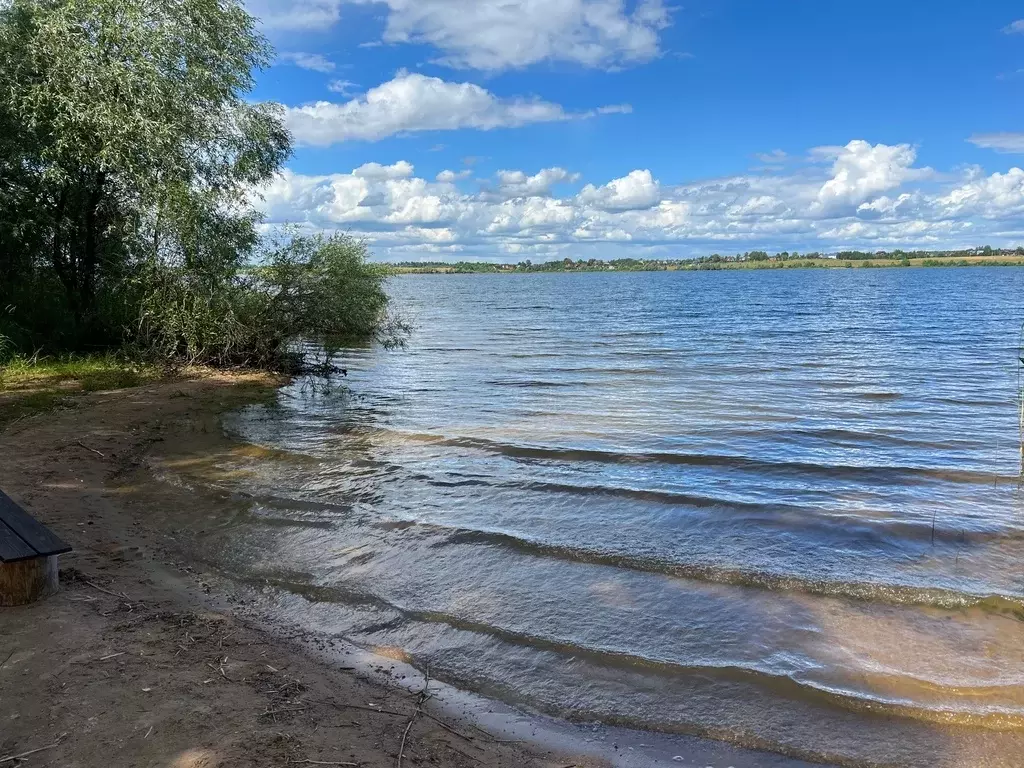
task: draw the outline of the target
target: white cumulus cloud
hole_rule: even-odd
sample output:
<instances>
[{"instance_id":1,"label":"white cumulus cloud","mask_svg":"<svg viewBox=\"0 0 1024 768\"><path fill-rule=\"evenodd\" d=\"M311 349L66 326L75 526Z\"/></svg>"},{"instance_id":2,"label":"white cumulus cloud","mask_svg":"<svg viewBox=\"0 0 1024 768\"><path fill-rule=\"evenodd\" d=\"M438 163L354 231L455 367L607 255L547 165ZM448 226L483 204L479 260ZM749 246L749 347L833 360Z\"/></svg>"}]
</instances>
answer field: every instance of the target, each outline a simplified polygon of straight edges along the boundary
<instances>
[{"instance_id":1,"label":"white cumulus cloud","mask_svg":"<svg viewBox=\"0 0 1024 768\"><path fill-rule=\"evenodd\" d=\"M670 11L662 0L247 0L247 6L271 30L319 30L331 27L341 19L346 4L381 4L387 7L384 43L428 45L439 52L438 61L453 67L493 71L520 68L545 61L561 61L594 68L616 68L649 61L661 54L660 34L670 23Z\"/></svg>"},{"instance_id":2,"label":"white cumulus cloud","mask_svg":"<svg viewBox=\"0 0 1024 768\"><path fill-rule=\"evenodd\" d=\"M464 169L464 170L457 172L450 170L443 170L437 174L436 179L437 182L450 184L456 181L467 179L472 175L472 171L468 169Z\"/></svg>"},{"instance_id":3,"label":"white cumulus cloud","mask_svg":"<svg viewBox=\"0 0 1024 768\"><path fill-rule=\"evenodd\" d=\"M504 99L473 83L458 83L401 70L394 79L369 90L365 95L343 103L322 101L302 106L285 108L286 123L300 145L325 146L352 140L375 141L393 135L424 131L453 130L467 128L483 130L594 117L598 112L571 113L560 105L538 99L517 98Z\"/></svg>"},{"instance_id":4,"label":"white cumulus cloud","mask_svg":"<svg viewBox=\"0 0 1024 768\"><path fill-rule=\"evenodd\" d=\"M820 157L833 156L832 177L823 184L817 193L816 210L828 211L844 207L856 206L883 192L899 187L905 180L921 176L925 169L914 169L913 165L916 158L916 152L909 144L891 145L873 145L863 140L855 140L843 147L818 148L817 153Z\"/></svg>"},{"instance_id":5,"label":"white cumulus cloud","mask_svg":"<svg viewBox=\"0 0 1024 768\"><path fill-rule=\"evenodd\" d=\"M532 176L520 170L511 171L507 170L498 171L497 195L507 199L520 197L547 196L555 184L576 181L580 176L559 167L543 169Z\"/></svg>"},{"instance_id":6,"label":"white cumulus cloud","mask_svg":"<svg viewBox=\"0 0 1024 768\"><path fill-rule=\"evenodd\" d=\"M373 162L365 164L355 169L352 173L352 175L363 178L379 180L382 179L403 179L411 177L414 172L414 166L408 162L403 160L387 166Z\"/></svg>"},{"instance_id":7,"label":"white cumulus cloud","mask_svg":"<svg viewBox=\"0 0 1024 768\"><path fill-rule=\"evenodd\" d=\"M543 61L567 61L589 67L612 67L638 63L652 59L660 54L659 33L669 24L669 12L661 0L641 0L627 4L623 0L422 0L384 0L390 10L383 40L390 43L430 44L441 52L441 61L453 67L493 70L520 68Z\"/></svg>"},{"instance_id":8,"label":"white cumulus cloud","mask_svg":"<svg viewBox=\"0 0 1024 768\"><path fill-rule=\"evenodd\" d=\"M813 163L788 162L786 174L747 174L671 185L657 181L649 169L637 169L620 178L589 183L577 194L559 193L558 185L576 181L576 175L560 167L529 171L506 169L487 179L470 180L469 172L441 171L431 180L419 177L411 163L366 164L346 173L312 176L286 171L264 190L260 204L270 226L291 222L307 228L351 231L369 239L377 256L388 259L520 259L649 257L662 258L753 250L788 251L969 246L984 244L1016 246L1024 242L1024 169L988 174L976 167L957 173L938 174L915 166L912 147L854 141L842 147L815 150Z\"/></svg>"},{"instance_id":9,"label":"white cumulus cloud","mask_svg":"<svg viewBox=\"0 0 1024 768\"><path fill-rule=\"evenodd\" d=\"M1015 167L1004 173L997 173L971 181L956 187L935 201L935 207L943 217L950 217L968 215L978 215L990 218L999 218L1014 214L1024 214L1024 170Z\"/></svg>"},{"instance_id":10,"label":"white cumulus cloud","mask_svg":"<svg viewBox=\"0 0 1024 768\"><path fill-rule=\"evenodd\" d=\"M600 187L589 184L581 190L578 197L584 203L604 210L615 211L647 209L657 204L661 198L660 184L652 177L650 170L634 170L625 177L614 180Z\"/></svg>"}]
</instances>

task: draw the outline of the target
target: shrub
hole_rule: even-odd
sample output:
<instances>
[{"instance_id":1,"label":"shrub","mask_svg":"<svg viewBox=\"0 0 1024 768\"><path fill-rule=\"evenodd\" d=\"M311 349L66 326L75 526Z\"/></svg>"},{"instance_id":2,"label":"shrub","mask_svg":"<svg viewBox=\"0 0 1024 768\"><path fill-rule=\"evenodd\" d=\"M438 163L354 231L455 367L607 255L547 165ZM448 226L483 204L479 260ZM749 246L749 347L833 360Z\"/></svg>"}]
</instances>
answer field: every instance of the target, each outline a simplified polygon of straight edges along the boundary
<instances>
[{"instance_id":1,"label":"shrub","mask_svg":"<svg viewBox=\"0 0 1024 768\"><path fill-rule=\"evenodd\" d=\"M346 235L295 236L272 244L256 264L211 279L208 273L196 273L183 266L147 265L134 287L139 296L138 325L131 342L138 355L149 359L220 365L246 365L276 368L302 367L303 362L296 352L298 340L316 341L330 346L374 340L389 348L403 344L409 326L390 312L385 283L391 273L387 267L369 262L365 243Z\"/></svg>"}]
</instances>

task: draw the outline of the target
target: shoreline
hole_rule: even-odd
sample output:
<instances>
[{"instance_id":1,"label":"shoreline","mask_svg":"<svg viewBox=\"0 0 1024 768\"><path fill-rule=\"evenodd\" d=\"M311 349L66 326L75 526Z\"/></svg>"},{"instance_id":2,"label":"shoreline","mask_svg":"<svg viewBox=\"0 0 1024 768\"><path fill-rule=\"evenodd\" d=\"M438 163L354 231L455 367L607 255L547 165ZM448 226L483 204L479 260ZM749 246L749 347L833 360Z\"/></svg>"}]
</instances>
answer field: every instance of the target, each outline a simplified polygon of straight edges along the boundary
<instances>
[{"instance_id":1,"label":"shoreline","mask_svg":"<svg viewBox=\"0 0 1024 768\"><path fill-rule=\"evenodd\" d=\"M0 486L75 547L61 559L62 589L56 596L28 607L0 610L0 758L40 748L31 765L94 766L122 765L185 768L331 763L380 768L395 765L402 750L403 764L506 767L601 766L601 762L536 754L477 731L459 736L463 724L418 715L418 696L369 678L351 667L329 665L313 657L296 639L257 627L229 583L191 562L160 523L173 520L174 508L188 502L191 494L149 478L144 457L152 444L165 442L210 444L210 425L224 410L266 396L278 382L268 376L230 375L168 382L81 396L70 408L30 417L0 433Z\"/></svg>"},{"instance_id":2,"label":"shoreline","mask_svg":"<svg viewBox=\"0 0 1024 768\"><path fill-rule=\"evenodd\" d=\"M191 556L182 528L227 515L246 502L227 491L178 487L159 478L149 458L156 448L183 461L201 461L220 451L255 449L232 441L221 430L221 413L272 396L282 380L262 374L205 374L201 376L76 396L58 410L31 416L0 430L0 455L13 457L0 466L0 485L76 549L61 559L62 589L58 595L29 607L0 611L0 718L0 758L43 747L39 764L72 766L140 765L178 768L333 763L378 768L397 765L400 750L405 765L490 766L497 768L588 768L668 765L752 768L806 765L778 755L751 751L704 739L574 724L519 710L433 680L424 701L424 679L395 649L361 650L338 638L274 620L273 590L241 584Z\"/></svg>"}]
</instances>

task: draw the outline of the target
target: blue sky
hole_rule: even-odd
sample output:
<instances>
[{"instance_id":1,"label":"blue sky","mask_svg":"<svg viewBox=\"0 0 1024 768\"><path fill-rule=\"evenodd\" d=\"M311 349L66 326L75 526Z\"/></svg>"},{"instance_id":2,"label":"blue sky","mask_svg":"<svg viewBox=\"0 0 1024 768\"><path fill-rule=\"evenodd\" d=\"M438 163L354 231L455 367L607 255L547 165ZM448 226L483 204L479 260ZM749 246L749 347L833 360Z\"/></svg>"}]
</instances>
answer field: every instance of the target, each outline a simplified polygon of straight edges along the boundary
<instances>
[{"instance_id":1,"label":"blue sky","mask_svg":"<svg viewBox=\"0 0 1024 768\"><path fill-rule=\"evenodd\" d=\"M648 0L248 0L280 58L260 76L255 98L281 102L298 145L287 172L263 193L269 223L354 232L367 238L380 259L419 260L677 257L760 248L793 251L1024 244L1024 9L1019 2L876 2L697 0L685 4Z\"/></svg>"}]
</instances>

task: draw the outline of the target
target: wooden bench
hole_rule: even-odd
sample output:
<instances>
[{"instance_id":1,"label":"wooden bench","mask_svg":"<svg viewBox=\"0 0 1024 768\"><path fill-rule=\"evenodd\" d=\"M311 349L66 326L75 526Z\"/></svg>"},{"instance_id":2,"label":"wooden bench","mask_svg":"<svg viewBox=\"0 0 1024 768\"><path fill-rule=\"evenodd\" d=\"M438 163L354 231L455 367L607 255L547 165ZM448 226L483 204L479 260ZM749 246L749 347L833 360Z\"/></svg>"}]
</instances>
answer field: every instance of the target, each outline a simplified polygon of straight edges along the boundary
<instances>
[{"instance_id":1,"label":"wooden bench","mask_svg":"<svg viewBox=\"0 0 1024 768\"><path fill-rule=\"evenodd\" d=\"M0 490L0 606L6 607L24 605L41 599L56 592L59 584L58 573L58 555L68 553L72 549L51 531L28 514L8 496Z\"/></svg>"}]
</instances>

